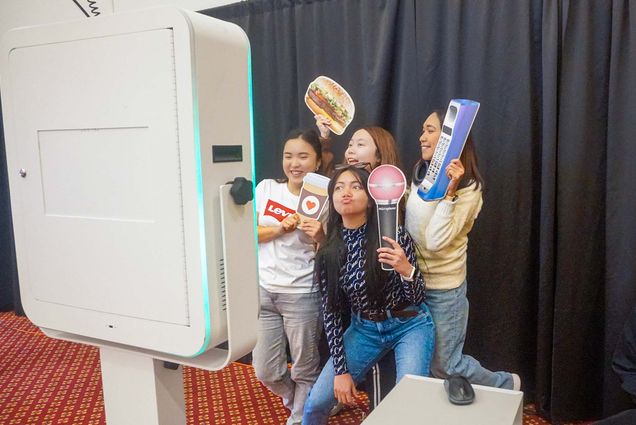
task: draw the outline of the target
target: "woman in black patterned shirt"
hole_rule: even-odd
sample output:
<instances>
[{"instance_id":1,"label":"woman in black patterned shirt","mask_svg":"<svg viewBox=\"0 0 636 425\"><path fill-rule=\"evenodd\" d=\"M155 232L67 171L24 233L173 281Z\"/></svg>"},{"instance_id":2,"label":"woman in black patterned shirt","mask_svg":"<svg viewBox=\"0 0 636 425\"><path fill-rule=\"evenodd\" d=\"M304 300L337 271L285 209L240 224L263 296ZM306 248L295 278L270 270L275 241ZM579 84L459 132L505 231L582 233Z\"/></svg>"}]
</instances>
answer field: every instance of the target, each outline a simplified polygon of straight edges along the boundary
<instances>
[{"instance_id":1,"label":"woman in black patterned shirt","mask_svg":"<svg viewBox=\"0 0 636 425\"><path fill-rule=\"evenodd\" d=\"M367 189L368 171L352 165L337 171L331 180L328 190L330 205L327 238L317 253L315 263L316 275L323 299L324 328L327 335L331 356L311 391L304 410L302 425L326 424L331 408L339 401L346 404L353 403L356 393L355 385L378 360L390 350L394 350L398 382L405 374L429 376L435 337L433 321L424 302L424 284L416 262L413 242L407 232L400 226L398 230L398 242L386 237L392 248L379 248L376 206ZM342 316L346 308L351 310L351 323L347 330L343 329ZM390 264L394 269L388 272L381 270L381 263Z\"/></svg>"}]
</instances>

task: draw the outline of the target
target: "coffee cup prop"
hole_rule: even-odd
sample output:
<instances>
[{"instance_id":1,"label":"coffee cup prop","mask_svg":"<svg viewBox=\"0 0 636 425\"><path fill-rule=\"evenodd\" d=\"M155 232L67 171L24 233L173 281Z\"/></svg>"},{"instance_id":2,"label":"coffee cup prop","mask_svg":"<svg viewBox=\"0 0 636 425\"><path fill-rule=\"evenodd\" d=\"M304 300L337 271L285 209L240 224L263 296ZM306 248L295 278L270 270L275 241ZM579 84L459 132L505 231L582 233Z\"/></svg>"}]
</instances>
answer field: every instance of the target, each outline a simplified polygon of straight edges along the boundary
<instances>
[{"instance_id":1,"label":"coffee cup prop","mask_svg":"<svg viewBox=\"0 0 636 425\"><path fill-rule=\"evenodd\" d=\"M297 214L303 218L318 219L327 203L328 197L327 189L330 179L324 176L314 173L307 173L303 180L303 185L299 197L298 205L296 209Z\"/></svg>"}]
</instances>

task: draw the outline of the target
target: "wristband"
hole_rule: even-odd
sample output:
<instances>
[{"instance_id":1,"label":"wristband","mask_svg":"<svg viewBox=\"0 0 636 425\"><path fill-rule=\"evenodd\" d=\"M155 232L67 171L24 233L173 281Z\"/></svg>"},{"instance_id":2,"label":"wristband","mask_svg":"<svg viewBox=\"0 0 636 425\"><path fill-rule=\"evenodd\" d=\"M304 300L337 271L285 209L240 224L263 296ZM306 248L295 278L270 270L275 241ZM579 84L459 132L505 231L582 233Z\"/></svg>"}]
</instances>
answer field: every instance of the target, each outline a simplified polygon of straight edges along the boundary
<instances>
[{"instance_id":1,"label":"wristband","mask_svg":"<svg viewBox=\"0 0 636 425\"><path fill-rule=\"evenodd\" d=\"M402 276L403 279L407 281L413 281L416 272L416 268L412 266L412 269L408 277L406 277Z\"/></svg>"}]
</instances>

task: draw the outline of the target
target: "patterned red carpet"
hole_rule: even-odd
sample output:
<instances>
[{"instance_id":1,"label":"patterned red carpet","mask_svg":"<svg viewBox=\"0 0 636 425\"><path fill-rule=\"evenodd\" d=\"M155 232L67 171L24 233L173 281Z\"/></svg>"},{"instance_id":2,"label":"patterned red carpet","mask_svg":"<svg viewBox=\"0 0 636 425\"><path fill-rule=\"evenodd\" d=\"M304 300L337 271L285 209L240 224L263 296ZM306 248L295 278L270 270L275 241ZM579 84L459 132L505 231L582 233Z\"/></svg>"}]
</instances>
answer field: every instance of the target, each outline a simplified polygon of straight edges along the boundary
<instances>
[{"instance_id":1,"label":"patterned red carpet","mask_svg":"<svg viewBox=\"0 0 636 425\"><path fill-rule=\"evenodd\" d=\"M24 317L17 317L12 313L0 313L0 425L60 425L64 424L83 425L105 425L105 420L98 351L92 347L51 339L45 336ZM190 368L184 368L184 384L188 425L242 425L276 425L285 423L288 413L278 398L272 394L256 380L251 366L236 363L220 372L211 372ZM357 405L347 409L329 421L330 425L361 424L368 403L365 396L359 398ZM535 415L529 406L524 415L524 425L541 425L549 423Z\"/></svg>"}]
</instances>

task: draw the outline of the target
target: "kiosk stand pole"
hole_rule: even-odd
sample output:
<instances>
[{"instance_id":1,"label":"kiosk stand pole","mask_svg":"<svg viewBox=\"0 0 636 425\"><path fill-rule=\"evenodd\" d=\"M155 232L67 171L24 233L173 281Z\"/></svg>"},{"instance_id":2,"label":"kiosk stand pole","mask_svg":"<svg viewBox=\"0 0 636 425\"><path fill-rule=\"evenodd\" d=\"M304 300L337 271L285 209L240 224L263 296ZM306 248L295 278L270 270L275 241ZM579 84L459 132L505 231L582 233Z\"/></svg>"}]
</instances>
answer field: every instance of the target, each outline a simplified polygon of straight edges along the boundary
<instances>
[{"instance_id":1,"label":"kiosk stand pole","mask_svg":"<svg viewBox=\"0 0 636 425\"><path fill-rule=\"evenodd\" d=\"M186 425L184 392L183 387L183 371L181 366L176 370L171 370L163 366L163 361L154 359L144 354L124 350L105 347L100 347L101 368L106 418L107 425Z\"/></svg>"}]
</instances>

